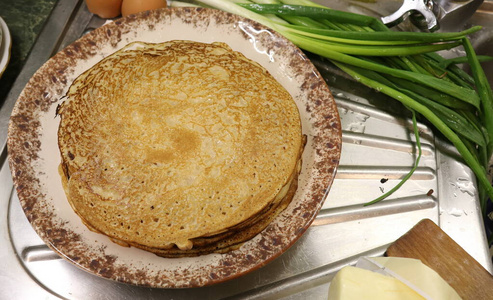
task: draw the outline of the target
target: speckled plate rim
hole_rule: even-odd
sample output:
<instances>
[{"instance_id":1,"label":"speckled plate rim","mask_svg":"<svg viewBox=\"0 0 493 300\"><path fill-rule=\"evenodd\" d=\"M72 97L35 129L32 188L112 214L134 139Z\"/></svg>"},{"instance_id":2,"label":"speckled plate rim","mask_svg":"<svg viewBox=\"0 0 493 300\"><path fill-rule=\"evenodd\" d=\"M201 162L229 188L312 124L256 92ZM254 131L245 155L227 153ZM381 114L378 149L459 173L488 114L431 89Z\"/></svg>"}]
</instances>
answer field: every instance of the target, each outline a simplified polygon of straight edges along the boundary
<instances>
[{"instance_id":1,"label":"speckled plate rim","mask_svg":"<svg viewBox=\"0 0 493 300\"><path fill-rule=\"evenodd\" d=\"M1 30L0 37L0 77L1 77L6 69L8 64L10 60L11 50L11 43L12 45L11 36L8 27L4 20L0 17L0 32Z\"/></svg>"},{"instance_id":2,"label":"speckled plate rim","mask_svg":"<svg viewBox=\"0 0 493 300\"><path fill-rule=\"evenodd\" d=\"M318 213L332 184L339 161L342 141L340 121L334 99L326 83L302 51L278 34L257 23L235 15L216 10L200 8L173 8L151 11L129 16L110 23L87 34L58 53L41 67L32 77L18 98L10 119L8 138L9 164L20 202L27 219L44 242L61 256L84 270L101 277L136 285L163 288L175 288L198 287L218 283L235 278L261 267L286 251L308 228ZM66 199L57 170L60 160L56 137L59 121L55 116L57 106L73 80L81 73L106 56L133 41L162 42L175 39L185 39L203 42L221 41L261 64L291 93L299 108L304 133L307 137L298 189L292 203L263 231L238 249L225 254L212 254L189 258L162 258L139 249L122 247L113 243L105 236L89 231L70 207Z\"/></svg>"}]
</instances>

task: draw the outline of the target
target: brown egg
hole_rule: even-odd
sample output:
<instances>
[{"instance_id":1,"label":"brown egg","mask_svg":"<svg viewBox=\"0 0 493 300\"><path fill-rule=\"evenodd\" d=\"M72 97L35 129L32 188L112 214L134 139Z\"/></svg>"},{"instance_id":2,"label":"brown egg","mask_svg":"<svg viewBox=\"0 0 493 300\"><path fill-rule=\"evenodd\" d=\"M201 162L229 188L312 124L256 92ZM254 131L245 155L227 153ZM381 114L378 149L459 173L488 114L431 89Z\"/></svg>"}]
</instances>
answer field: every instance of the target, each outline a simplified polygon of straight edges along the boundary
<instances>
[{"instance_id":1,"label":"brown egg","mask_svg":"<svg viewBox=\"0 0 493 300\"><path fill-rule=\"evenodd\" d=\"M97 15L102 18L114 18L120 15L121 12L122 0L86 0L86 4L90 12Z\"/></svg>"},{"instance_id":2,"label":"brown egg","mask_svg":"<svg viewBox=\"0 0 493 300\"><path fill-rule=\"evenodd\" d=\"M121 10L123 16L153 9L163 8L166 7L166 1L164 0L123 0Z\"/></svg>"}]
</instances>

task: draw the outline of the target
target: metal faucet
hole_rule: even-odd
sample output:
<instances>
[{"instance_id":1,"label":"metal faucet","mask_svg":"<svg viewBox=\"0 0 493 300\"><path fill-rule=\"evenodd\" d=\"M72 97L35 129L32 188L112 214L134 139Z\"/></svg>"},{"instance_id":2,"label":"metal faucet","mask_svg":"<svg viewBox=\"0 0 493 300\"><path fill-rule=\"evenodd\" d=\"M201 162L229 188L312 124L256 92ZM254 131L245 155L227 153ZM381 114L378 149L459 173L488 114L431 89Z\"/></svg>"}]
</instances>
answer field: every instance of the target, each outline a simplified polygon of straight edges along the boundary
<instances>
[{"instance_id":1,"label":"metal faucet","mask_svg":"<svg viewBox=\"0 0 493 300\"><path fill-rule=\"evenodd\" d=\"M403 4L397 11L390 15L381 18L383 23L390 27L397 25L407 18L419 29L423 31L428 31L432 32L444 27L446 28L457 27L464 23L475 12L478 7L482 4L483 0L467 0L463 1L449 0L404 0Z\"/></svg>"}]
</instances>

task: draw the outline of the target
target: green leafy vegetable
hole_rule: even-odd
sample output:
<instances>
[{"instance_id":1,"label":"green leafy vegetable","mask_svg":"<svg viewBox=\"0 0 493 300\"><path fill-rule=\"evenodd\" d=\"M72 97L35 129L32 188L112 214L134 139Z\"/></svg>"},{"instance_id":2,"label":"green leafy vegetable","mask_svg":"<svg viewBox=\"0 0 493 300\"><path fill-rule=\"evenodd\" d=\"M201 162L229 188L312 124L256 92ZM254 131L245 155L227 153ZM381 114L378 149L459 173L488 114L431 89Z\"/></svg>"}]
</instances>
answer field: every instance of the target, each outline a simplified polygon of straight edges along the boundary
<instances>
[{"instance_id":1,"label":"green leafy vegetable","mask_svg":"<svg viewBox=\"0 0 493 300\"><path fill-rule=\"evenodd\" d=\"M367 203L365 203L365 206L371 205L381 201L393 194L396 191L413 175L419 164L421 158L422 152L420 140L419 131L417 124L416 115L415 111L411 110L412 114L413 128L415 136L416 144L416 146L418 150L418 154L416 158L415 162L412 168L401 181L390 190L382 195L371 201Z\"/></svg>"}]
</instances>

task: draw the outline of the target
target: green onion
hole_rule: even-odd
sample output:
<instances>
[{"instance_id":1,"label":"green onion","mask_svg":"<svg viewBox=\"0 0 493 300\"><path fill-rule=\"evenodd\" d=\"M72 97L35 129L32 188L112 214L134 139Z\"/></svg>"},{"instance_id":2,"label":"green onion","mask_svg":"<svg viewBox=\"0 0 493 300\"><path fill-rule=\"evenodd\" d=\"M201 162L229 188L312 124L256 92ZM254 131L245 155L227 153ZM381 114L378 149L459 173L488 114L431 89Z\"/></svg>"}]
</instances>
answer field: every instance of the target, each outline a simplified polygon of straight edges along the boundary
<instances>
[{"instance_id":1,"label":"green onion","mask_svg":"<svg viewBox=\"0 0 493 300\"><path fill-rule=\"evenodd\" d=\"M284 31L291 31L291 32L310 37L319 38L323 40L338 42L347 44L372 45L389 45L393 46L400 45L420 45L428 43L436 43L454 41L464 36L463 34L455 34L442 38L437 38L431 35L427 38L416 36L416 33L410 33L410 35L400 35L399 32L379 32L357 31L351 31L337 30L325 28L321 28L321 26L306 28L302 25L283 24L285 25L279 26Z\"/></svg>"},{"instance_id":2,"label":"green onion","mask_svg":"<svg viewBox=\"0 0 493 300\"><path fill-rule=\"evenodd\" d=\"M336 65L355 79L360 82L400 101L401 103L424 116L429 121L454 145L466 163L475 174L479 182L485 189L489 196L493 195L493 188L488 179L485 168L479 162L476 155L470 151L466 144L458 135L427 107L417 102L410 97L388 86L383 85L377 81L368 78L364 76L359 72L344 64L335 62ZM485 208L484 203L480 205Z\"/></svg>"},{"instance_id":3,"label":"green onion","mask_svg":"<svg viewBox=\"0 0 493 300\"><path fill-rule=\"evenodd\" d=\"M321 47L327 47L331 50L347 54L369 56L387 56L412 55L426 53L432 51L440 51L454 48L460 45L460 42L454 42L435 44L405 44L388 46L390 44L378 44L373 41L363 44L361 42L355 42L348 40L344 43L338 43L329 41L329 39L324 36L318 37L311 34L301 34L293 30L283 30L283 35L291 37L296 43L304 47L303 44L307 43L311 44L319 42ZM281 30L280 25L278 30Z\"/></svg>"},{"instance_id":4,"label":"green onion","mask_svg":"<svg viewBox=\"0 0 493 300\"><path fill-rule=\"evenodd\" d=\"M285 33L285 37L292 38L292 41L303 49L330 59L336 61L343 62L352 65L401 78L404 79L433 88L441 92L455 97L478 108L479 108L479 98L475 90L465 88L440 79L435 77L389 67L368 61L352 56L343 53L329 48L326 43L322 43L314 39L307 38L302 36L294 36L289 33Z\"/></svg>"},{"instance_id":5,"label":"green onion","mask_svg":"<svg viewBox=\"0 0 493 300\"><path fill-rule=\"evenodd\" d=\"M374 18L352 13L318 7L299 5L257 4L239 4L239 5L257 13L264 14L279 14L285 16L289 16L306 17L318 19L328 19L331 21L342 23L347 23L360 26L367 26L379 30L387 30L385 26L378 20Z\"/></svg>"},{"instance_id":6,"label":"green onion","mask_svg":"<svg viewBox=\"0 0 493 300\"><path fill-rule=\"evenodd\" d=\"M473 75L481 102L481 106L483 117L488 134L490 142L487 148L488 158L493 154L493 94L490 86L473 48L468 38L463 38L463 45L466 52L469 63L473 73Z\"/></svg>"},{"instance_id":7,"label":"green onion","mask_svg":"<svg viewBox=\"0 0 493 300\"><path fill-rule=\"evenodd\" d=\"M442 68L446 68L451 64L459 64L468 63L469 61L468 57L467 56L463 56L461 57L457 57L443 60L440 64L440 65ZM493 59L493 57L491 56L477 55L477 60L480 62L485 62L492 61Z\"/></svg>"},{"instance_id":8,"label":"green onion","mask_svg":"<svg viewBox=\"0 0 493 300\"><path fill-rule=\"evenodd\" d=\"M412 114L412 118L414 134L415 135L416 145L418 150L418 154L414 164L410 171L399 181L399 183L386 193L369 202L365 203L364 206L372 205L381 201L389 197L403 185L407 180L411 178L418 166L422 155L421 142L420 144L419 130L417 124L416 115L415 111L411 110Z\"/></svg>"}]
</instances>

